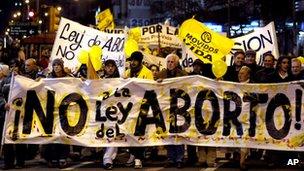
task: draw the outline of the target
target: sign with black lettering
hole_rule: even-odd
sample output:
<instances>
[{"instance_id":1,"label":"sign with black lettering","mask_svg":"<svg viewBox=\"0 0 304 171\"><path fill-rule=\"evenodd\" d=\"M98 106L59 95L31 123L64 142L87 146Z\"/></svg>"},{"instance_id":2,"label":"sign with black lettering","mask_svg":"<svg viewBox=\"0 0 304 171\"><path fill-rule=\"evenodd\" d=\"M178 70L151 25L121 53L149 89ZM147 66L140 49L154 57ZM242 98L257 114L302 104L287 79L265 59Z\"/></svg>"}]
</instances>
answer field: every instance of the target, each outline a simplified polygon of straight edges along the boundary
<instances>
[{"instance_id":1,"label":"sign with black lettering","mask_svg":"<svg viewBox=\"0 0 304 171\"><path fill-rule=\"evenodd\" d=\"M144 26L140 28L141 30L141 38L139 41L139 45L143 45L145 44L163 47L180 48L181 48L182 44L182 43L178 38L177 36L178 32L178 28L161 24L156 24L154 25Z\"/></svg>"},{"instance_id":2,"label":"sign with black lettering","mask_svg":"<svg viewBox=\"0 0 304 171\"><path fill-rule=\"evenodd\" d=\"M65 66L70 68L70 69L74 70L78 67L80 63L77 59L78 55L81 50L89 50L92 46L97 45L102 48L102 55L99 59L104 61L108 59L112 59L115 60L121 75L124 71L125 67L124 44L125 40L125 34L121 33L119 34L102 32L98 30L88 27L82 25L76 22L74 22L65 18L61 18L59 28L57 32L55 41L53 47L51 56L51 60L58 58L63 59Z\"/></svg>"},{"instance_id":3,"label":"sign with black lettering","mask_svg":"<svg viewBox=\"0 0 304 171\"><path fill-rule=\"evenodd\" d=\"M215 32L210 29L204 24L194 19L189 19L185 21L184 21L179 29L178 37L185 45L194 55L205 63L212 63L217 60L222 60L223 57L228 54L233 46L234 42L230 39L220 34Z\"/></svg>"},{"instance_id":4,"label":"sign with black lettering","mask_svg":"<svg viewBox=\"0 0 304 171\"><path fill-rule=\"evenodd\" d=\"M254 29L254 31L246 35L238 37L233 39L235 42L230 54L226 57L226 61L228 65L232 65L233 62L231 54L233 54L237 49L241 49L245 51L249 49L256 51L256 60L257 64L262 65L263 63L263 59L262 57L265 52L270 52L275 56L273 57L278 58L279 56L278 46L277 41L276 32L274 22L270 23L264 27Z\"/></svg>"},{"instance_id":5,"label":"sign with black lettering","mask_svg":"<svg viewBox=\"0 0 304 171\"><path fill-rule=\"evenodd\" d=\"M60 143L96 147L123 146L150 146L180 144L187 144L199 146L209 146L257 148L296 151L304 151L303 130L304 123L303 92L303 82L297 82L277 84L243 84L209 80L200 76L192 76L167 79L160 83L151 80L133 79L118 79L89 80L82 82L79 78L43 79L39 82L20 76L16 76L12 85L9 102L11 107L7 115L4 133L5 143L16 143L35 144L59 142Z\"/></svg>"}]
</instances>

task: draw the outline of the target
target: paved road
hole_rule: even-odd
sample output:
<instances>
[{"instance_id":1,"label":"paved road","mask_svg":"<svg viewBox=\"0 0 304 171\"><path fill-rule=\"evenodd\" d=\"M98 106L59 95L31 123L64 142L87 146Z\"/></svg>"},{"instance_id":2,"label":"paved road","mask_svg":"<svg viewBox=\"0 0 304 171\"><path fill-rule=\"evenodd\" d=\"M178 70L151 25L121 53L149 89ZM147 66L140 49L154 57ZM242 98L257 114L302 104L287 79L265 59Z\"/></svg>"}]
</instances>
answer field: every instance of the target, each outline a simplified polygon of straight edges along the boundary
<instances>
[{"instance_id":1,"label":"paved road","mask_svg":"<svg viewBox=\"0 0 304 171\"><path fill-rule=\"evenodd\" d=\"M90 157L84 157L80 158L78 154L76 157L72 155L68 158L68 163L69 163L67 167L63 169L53 168L48 168L45 160L40 158L40 155L37 155L35 159L29 160L26 161L25 168L21 169L16 169L14 170L21 171L35 170L39 171L44 170L42 171L55 170L84 170L82 171L91 170L103 170L101 162L102 158L102 154L98 153L93 154L95 155L90 155ZM182 169L170 168L164 168L166 161L166 155L160 155L152 159L148 159L142 163L144 163L144 168L138 170L156 171L169 170L167 171L173 170L202 171L236 171L240 170L237 162L233 162L230 160L226 160L223 158L218 159L218 163L217 163L216 167L208 167L210 168L196 166L194 167L186 166ZM267 171L271 170L286 171L303 171L304 165L300 166L292 167L282 163L280 166L275 166L272 168L267 167L267 163L264 161L251 160L247 160L246 164L247 164L249 171L263 171L263 170ZM115 162L115 167L113 170L117 171L121 171L136 170L131 167L125 167L123 163L127 161L129 157L129 153L121 152L117 156ZM0 170L3 166L3 159L0 159ZM303 164L304 161L299 161Z\"/></svg>"},{"instance_id":2,"label":"paved road","mask_svg":"<svg viewBox=\"0 0 304 171\"><path fill-rule=\"evenodd\" d=\"M48 168L45 161L41 159L33 159L35 160L26 161L26 167L22 169L13 169L11 170L24 171L22 170L27 171L29 170L34 171L39 171L44 170L42 171L57 170L66 170L64 171L73 170L80 170L84 171L95 170L104 170L101 166L101 162L99 161L90 161L74 162L70 162L69 166L63 169L52 168ZM240 170L239 167L225 160L220 160L217 166L215 167L185 167L181 169L179 169L177 170L197 171L236 171ZM255 162L257 163L250 162L252 163L248 163L249 169L247 170L252 171L263 171L263 170L267 171L271 170L282 171L303 171L303 168L297 167L282 166L271 168L267 168L265 164L266 163L259 162ZM164 162L163 161L159 162L160 161L156 162L146 162L146 166L142 169L138 169L140 170L155 171L160 171L164 170L169 171L173 170L176 171L177 169L175 168L164 168L163 166ZM135 170L131 167L124 167L123 165L119 165L119 166L113 169L113 170L118 171L128 171ZM0 162L0 166L2 169L3 165L3 160L1 160Z\"/></svg>"}]
</instances>

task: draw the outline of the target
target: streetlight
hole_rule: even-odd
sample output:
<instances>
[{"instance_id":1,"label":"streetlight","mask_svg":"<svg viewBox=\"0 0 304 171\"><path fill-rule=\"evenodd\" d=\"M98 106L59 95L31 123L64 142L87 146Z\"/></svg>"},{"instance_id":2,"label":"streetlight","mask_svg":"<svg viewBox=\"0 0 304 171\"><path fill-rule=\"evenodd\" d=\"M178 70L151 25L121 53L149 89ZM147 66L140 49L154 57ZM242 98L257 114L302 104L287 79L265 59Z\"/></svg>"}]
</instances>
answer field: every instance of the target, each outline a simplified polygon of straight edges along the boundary
<instances>
[{"instance_id":1,"label":"streetlight","mask_svg":"<svg viewBox=\"0 0 304 171\"><path fill-rule=\"evenodd\" d=\"M27 20L31 19L30 18L29 14L30 12L30 8L29 3L30 1L29 0L25 0L25 1L27 8Z\"/></svg>"},{"instance_id":2,"label":"streetlight","mask_svg":"<svg viewBox=\"0 0 304 171\"><path fill-rule=\"evenodd\" d=\"M62 11L62 7L58 6L57 9L60 13L61 9Z\"/></svg>"},{"instance_id":3,"label":"streetlight","mask_svg":"<svg viewBox=\"0 0 304 171\"><path fill-rule=\"evenodd\" d=\"M30 18L31 16L31 19L34 15L34 12L32 11L31 10L28 14Z\"/></svg>"}]
</instances>

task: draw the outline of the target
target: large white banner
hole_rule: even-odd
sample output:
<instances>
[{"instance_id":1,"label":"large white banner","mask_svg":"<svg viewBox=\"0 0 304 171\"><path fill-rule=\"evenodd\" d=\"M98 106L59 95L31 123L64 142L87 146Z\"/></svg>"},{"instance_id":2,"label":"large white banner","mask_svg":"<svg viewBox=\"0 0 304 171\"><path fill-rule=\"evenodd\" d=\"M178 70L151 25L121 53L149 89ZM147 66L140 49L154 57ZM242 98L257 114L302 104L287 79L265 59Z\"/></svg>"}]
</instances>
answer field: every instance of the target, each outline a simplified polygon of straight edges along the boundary
<instances>
[{"instance_id":1,"label":"large white banner","mask_svg":"<svg viewBox=\"0 0 304 171\"><path fill-rule=\"evenodd\" d=\"M61 143L95 147L118 146L150 146L176 144L187 144L203 146L239 147L299 151L304 151L303 114L303 86L303 82L275 84L242 84L211 80L200 76L193 76L168 79L160 83L148 80L134 79L125 79L89 80L83 82L77 78L43 79L39 82L20 76L16 76L11 88L11 92L9 100L11 107L6 119L4 135L6 143L27 143L32 144Z\"/></svg>"},{"instance_id":2,"label":"large white banner","mask_svg":"<svg viewBox=\"0 0 304 171\"><path fill-rule=\"evenodd\" d=\"M51 55L51 61L54 59L59 58L63 59L65 66L71 68L69 69L75 70L80 64L77 59L78 55L81 50L85 50L89 51L92 46L97 45L101 47L103 55L102 54L101 60L105 61L106 60L111 59L115 60L121 75L124 71L125 67L124 45L125 39L125 34L114 34L102 32L98 30L88 27L82 25L76 22L69 20L65 18L61 18L60 24L56 36Z\"/></svg>"},{"instance_id":3,"label":"large white banner","mask_svg":"<svg viewBox=\"0 0 304 171\"><path fill-rule=\"evenodd\" d=\"M251 49L257 52L256 60L257 64L262 65L263 61L262 56L265 52L269 52L269 51L277 58L279 57L279 53L278 48L276 33L274 22L270 23L264 27L260 28L256 28L253 32L233 39L235 41L235 45L233 46L232 51L233 52L237 49L241 49L245 51L249 49ZM232 56L227 56L227 64L230 65L232 64Z\"/></svg>"},{"instance_id":4,"label":"large white banner","mask_svg":"<svg viewBox=\"0 0 304 171\"><path fill-rule=\"evenodd\" d=\"M147 65L148 66L152 64L153 64L159 67L160 69L161 70L165 68L166 68L166 59L161 57L156 56L149 54L145 54L147 53L141 52L144 54L143 63L146 63Z\"/></svg>"}]
</instances>

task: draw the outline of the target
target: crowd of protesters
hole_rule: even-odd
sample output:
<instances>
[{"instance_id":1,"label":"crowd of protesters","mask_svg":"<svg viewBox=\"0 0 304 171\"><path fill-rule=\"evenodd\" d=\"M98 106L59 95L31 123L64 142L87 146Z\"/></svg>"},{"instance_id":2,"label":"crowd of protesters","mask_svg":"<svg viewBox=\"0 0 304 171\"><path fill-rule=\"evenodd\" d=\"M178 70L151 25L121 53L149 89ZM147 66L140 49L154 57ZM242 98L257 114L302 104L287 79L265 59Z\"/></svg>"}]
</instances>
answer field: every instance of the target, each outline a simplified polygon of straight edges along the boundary
<instances>
[{"instance_id":1,"label":"crowd of protesters","mask_svg":"<svg viewBox=\"0 0 304 171\"><path fill-rule=\"evenodd\" d=\"M304 75L302 67L301 61L296 58L286 56L282 56L277 59L270 52L263 54L263 65L261 66L256 63L256 52L252 50L243 51L239 50L234 53L233 60L233 65L229 66L225 75L220 79L226 81L246 83L278 83L304 79ZM60 59L56 59L52 61L50 71L43 70L47 66L44 59L43 66L39 66L40 60L25 56L21 49L15 49L1 56L0 73L0 122L1 130L3 130L5 115L10 106L7 102L10 89L10 81L13 75L22 75L31 79L36 80L43 78L78 77L85 79L87 76L87 69L86 65L82 65L77 72L73 73L64 66L64 62ZM100 79L116 78L120 77L127 78L137 78L154 80L158 82L168 78L179 77L190 75L200 75L215 79L211 69L212 65L204 63L198 59L193 62L193 71L189 73L183 70L179 63L180 57L175 54L168 54L166 57L166 68L161 70L157 65L153 65L147 66L143 65L143 54L139 51L132 53L129 59L130 64L124 75L120 75L114 59L105 61L103 69L99 74ZM84 147L72 147L68 145L56 144L37 145L17 144L5 144L1 146L4 159L4 169L23 168L25 164L25 160L30 158L23 154L34 156L40 151L39 155L46 160L48 167L57 167L62 168L67 166L67 158L71 157L71 152L80 150ZM170 145L166 147L167 153L167 163L164 167L174 167L181 168L185 165L192 166L207 166L212 167L216 165L216 147L202 147L178 145ZM253 158L258 160L265 159L269 165L279 163L290 156L296 157L301 154L295 152L291 153L276 151L270 151L251 149L242 149L238 151L234 149L227 151L226 157L237 161L242 169L246 168L245 162L247 158ZM143 168L146 151L152 151L151 156L157 158L157 147L131 147L127 150L129 153L129 159L125 164L128 166L133 166L138 169ZM120 150L116 147L108 147L103 149L103 161L102 166L106 169L113 169L115 166L115 158ZM184 156L187 151L187 161Z\"/></svg>"}]
</instances>

